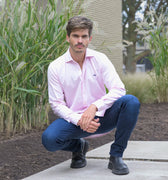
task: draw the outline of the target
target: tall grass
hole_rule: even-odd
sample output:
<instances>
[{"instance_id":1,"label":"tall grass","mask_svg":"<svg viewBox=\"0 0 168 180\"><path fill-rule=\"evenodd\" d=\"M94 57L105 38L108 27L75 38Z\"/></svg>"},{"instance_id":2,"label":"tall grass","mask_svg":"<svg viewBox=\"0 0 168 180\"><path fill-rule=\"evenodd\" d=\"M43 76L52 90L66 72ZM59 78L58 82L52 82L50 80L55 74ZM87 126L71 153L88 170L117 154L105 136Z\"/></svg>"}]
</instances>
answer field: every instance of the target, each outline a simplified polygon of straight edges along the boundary
<instances>
[{"instance_id":1,"label":"tall grass","mask_svg":"<svg viewBox=\"0 0 168 180\"><path fill-rule=\"evenodd\" d=\"M153 80L149 74L143 73L137 73L133 75L132 74L128 74L124 76L122 76L122 80L124 83L126 88L127 94L131 94L137 97L141 103L153 103L157 101L156 93L154 91Z\"/></svg>"},{"instance_id":2,"label":"tall grass","mask_svg":"<svg viewBox=\"0 0 168 180\"><path fill-rule=\"evenodd\" d=\"M47 93L47 68L49 63L65 52L67 48L65 26L69 18L74 15L80 13L81 9L81 1L75 0L61 1L57 2L57 0L48 0L47 4L39 6L41 1L35 0L30 0L24 1L18 0L11 2L10 0L6 0L6 5L1 7L0 14L0 93L0 132L6 132L8 136L13 132L24 130L25 131L34 127L41 127L48 122L48 109L49 109Z\"/></svg>"},{"instance_id":3,"label":"tall grass","mask_svg":"<svg viewBox=\"0 0 168 180\"><path fill-rule=\"evenodd\" d=\"M143 35L144 39L148 44L151 51L151 55L150 60L153 65L154 69L154 73L151 77L153 78L154 82L154 89L157 95L157 98L158 102L168 102L168 28L167 24L168 20L168 15L166 14L162 14L161 12L160 16L156 16L155 10L151 10L148 14L147 18L142 21L143 22L138 23L138 32Z\"/></svg>"}]
</instances>

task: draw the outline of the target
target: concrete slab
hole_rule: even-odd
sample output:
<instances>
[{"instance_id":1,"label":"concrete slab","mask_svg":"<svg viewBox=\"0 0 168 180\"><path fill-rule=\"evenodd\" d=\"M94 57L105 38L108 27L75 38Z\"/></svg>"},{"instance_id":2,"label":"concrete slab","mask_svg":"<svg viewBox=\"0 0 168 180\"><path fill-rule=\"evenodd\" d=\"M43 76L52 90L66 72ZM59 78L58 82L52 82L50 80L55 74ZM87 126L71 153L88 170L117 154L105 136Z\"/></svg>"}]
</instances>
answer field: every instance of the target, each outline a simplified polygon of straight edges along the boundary
<instances>
[{"instance_id":1,"label":"concrete slab","mask_svg":"<svg viewBox=\"0 0 168 180\"><path fill-rule=\"evenodd\" d=\"M152 141L154 142L148 141L130 141L126 150L124 154L125 161L128 166L130 170L130 174L123 176L119 176L112 174L110 170L107 168L109 155L109 151L111 143L105 145L91 151L87 153L87 166L81 169L71 169L70 164L71 160L66 161L62 163L52 167L46 170L26 178L23 180L82 180L109 180L107 179L121 180L168 180L168 141Z\"/></svg>"},{"instance_id":2,"label":"concrete slab","mask_svg":"<svg viewBox=\"0 0 168 180\"><path fill-rule=\"evenodd\" d=\"M92 159L88 159L88 163L86 167L81 169L73 169L69 168L70 162L70 160L64 162L60 164L46 170L34 175L24 179L25 180L103 180L112 180L110 179L117 180L167 180L168 178L168 163L164 162L150 162L144 161L146 162L140 161L125 161L129 167L130 171L131 172L127 175L123 176L119 176L115 175L108 169L107 168L108 160Z\"/></svg>"},{"instance_id":3,"label":"concrete slab","mask_svg":"<svg viewBox=\"0 0 168 180\"><path fill-rule=\"evenodd\" d=\"M163 161L167 161L168 163L168 141L129 141L128 144L127 149L125 150L123 158L130 160L134 159L137 160L146 160ZM95 158L93 157L102 158L107 158L109 157L109 153L110 147L112 143L109 143L102 146L87 153L87 157L90 158Z\"/></svg>"}]
</instances>

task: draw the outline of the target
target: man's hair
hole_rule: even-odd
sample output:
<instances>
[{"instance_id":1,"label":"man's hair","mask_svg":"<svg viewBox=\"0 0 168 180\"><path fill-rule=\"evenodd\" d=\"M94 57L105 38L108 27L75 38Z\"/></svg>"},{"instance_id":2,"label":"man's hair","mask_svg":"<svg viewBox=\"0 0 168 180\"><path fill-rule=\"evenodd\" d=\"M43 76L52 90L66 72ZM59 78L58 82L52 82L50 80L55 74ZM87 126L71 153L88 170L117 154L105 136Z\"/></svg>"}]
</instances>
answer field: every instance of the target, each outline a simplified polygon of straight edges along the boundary
<instances>
[{"instance_id":1,"label":"man's hair","mask_svg":"<svg viewBox=\"0 0 168 180\"><path fill-rule=\"evenodd\" d=\"M93 22L89 19L85 17L79 16L75 16L71 18L70 18L66 27L67 35L70 36L71 32L75 30L82 29L88 29L89 31L89 35L90 37L92 32L93 26Z\"/></svg>"}]
</instances>

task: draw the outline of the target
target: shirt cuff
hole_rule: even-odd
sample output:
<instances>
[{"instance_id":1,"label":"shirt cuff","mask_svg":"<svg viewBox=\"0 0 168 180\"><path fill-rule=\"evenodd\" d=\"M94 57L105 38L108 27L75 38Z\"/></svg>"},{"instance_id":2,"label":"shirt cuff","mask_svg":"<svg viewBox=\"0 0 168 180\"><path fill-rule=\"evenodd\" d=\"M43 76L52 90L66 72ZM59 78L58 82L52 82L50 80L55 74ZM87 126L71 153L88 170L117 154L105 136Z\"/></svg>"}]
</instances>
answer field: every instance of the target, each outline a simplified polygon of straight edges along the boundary
<instances>
[{"instance_id":1,"label":"shirt cuff","mask_svg":"<svg viewBox=\"0 0 168 180\"><path fill-rule=\"evenodd\" d=\"M93 103L91 104L93 104L97 107L98 111L100 111L104 110L104 105L105 107L104 101L101 99L98 100Z\"/></svg>"},{"instance_id":2,"label":"shirt cuff","mask_svg":"<svg viewBox=\"0 0 168 180\"><path fill-rule=\"evenodd\" d=\"M78 122L81 118L82 114L78 114L74 113L72 116L71 118L70 116L70 122L74 124L75 125L77 125Z\"/></svg>"}]
</instances>

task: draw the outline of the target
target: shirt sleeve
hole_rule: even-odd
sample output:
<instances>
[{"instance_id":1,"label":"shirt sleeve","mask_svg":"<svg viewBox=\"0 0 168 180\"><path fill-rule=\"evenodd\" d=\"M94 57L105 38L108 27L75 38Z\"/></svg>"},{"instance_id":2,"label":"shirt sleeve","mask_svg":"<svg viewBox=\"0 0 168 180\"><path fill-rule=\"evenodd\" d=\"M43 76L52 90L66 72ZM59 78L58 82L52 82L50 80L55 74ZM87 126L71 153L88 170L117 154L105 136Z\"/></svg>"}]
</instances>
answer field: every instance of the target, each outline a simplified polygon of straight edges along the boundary
<instances>
[{"instance_id":1,"label":"shirt sleeve","mask_svg":"<svg viewBox=\"0 0 168 180\"><path fill-rule=\"evenodd\" d=\"M113 65L109 59L108 59L106 55L103 55L105 56L101 59L102 65L101 63L102 70L101 68L101 73L104 83L105 87L108 89L108 93L93 103L98 109L98 111L104 111L111 107L114 102L118 99L126 94L126 92L125 87L120 78Z\"/></svg>"},{"instance_id":2,"label":"shirt sleeve","mask_svg":"<svg viewBox=\"0 0 168 180\"><path fill-rule=\"evenodd\" d=\"M66 103L64 99L64 93L60 82L57 74L52 65L50 63L48 70L48 88L49 102L54 113L56 114L67 121L72 123L76 125L78 125L77 124L81 117L81 114L78 114L74 112L69 108L66 105Z\"/></svg>"}]
</instances>

